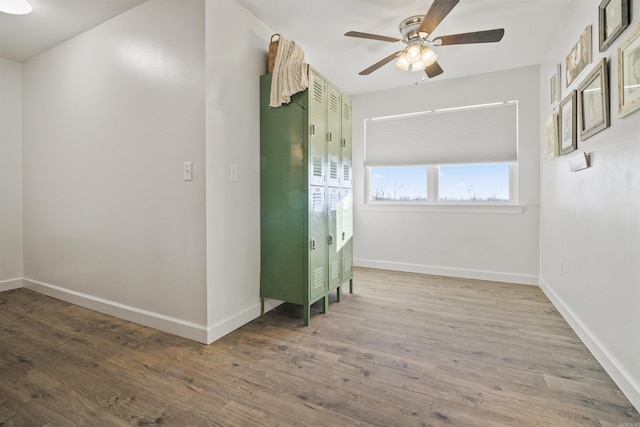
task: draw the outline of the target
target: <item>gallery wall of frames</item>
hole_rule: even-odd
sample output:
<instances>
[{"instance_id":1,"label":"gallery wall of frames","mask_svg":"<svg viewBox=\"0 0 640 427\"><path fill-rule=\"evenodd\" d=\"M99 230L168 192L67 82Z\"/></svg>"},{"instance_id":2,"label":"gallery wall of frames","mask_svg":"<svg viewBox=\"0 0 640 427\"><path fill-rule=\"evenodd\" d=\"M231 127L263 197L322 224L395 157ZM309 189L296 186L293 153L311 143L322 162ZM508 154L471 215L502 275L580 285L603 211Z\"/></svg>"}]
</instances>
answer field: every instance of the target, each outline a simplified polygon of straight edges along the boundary
<instances>
[{"instance_id":1,"label":"gallery wall of frames","mask_svg":"<svg viewBox=\"0 0 640 427\"><path fill-rule=\"evenodd\" d=\"M597 30L588 25L577 38L576 42L567 54L563 63L557 65L548 80L549 100L552 112L544 124L544 158L548 160L570 153L578 149L578 141L583 141L611 126L610 118L613 111L621 120L640 109L640 25L631 22L630 0L603 0L598 7L598 25ZM592 51L595 47L591 41L597 34L597 46L604 55L600 62L592 65ZM617 65L618 80L617 88L610 88L609 74L613 64ZM610 106L612 90L617 90L618 103L615 109ZM624 37L616 49L608 49L618 37Z\"/></svg>"}]
</instances>

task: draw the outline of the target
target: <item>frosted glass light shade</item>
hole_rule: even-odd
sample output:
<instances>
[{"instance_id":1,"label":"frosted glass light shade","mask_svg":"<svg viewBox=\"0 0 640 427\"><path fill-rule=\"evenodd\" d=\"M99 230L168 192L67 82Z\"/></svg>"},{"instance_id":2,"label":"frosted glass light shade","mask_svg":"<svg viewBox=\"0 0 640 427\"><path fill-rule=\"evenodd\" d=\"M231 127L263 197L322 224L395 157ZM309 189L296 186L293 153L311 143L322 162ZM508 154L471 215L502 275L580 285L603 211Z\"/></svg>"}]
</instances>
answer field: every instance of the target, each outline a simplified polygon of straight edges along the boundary
<instances>
[{"instance_id":1,"label":"frosted glass light shade","mask_svg":"<svg viewBox=\"0 0 640 427\"><path fill-rule=\"evenodd\" d=\"M436 62L438 56L433 50L426 46L421 48L421 59L424 64L425 67L431 65Z\"/></svg>"},{"instance_id":2,"label":"frosted glass light shade","mask_svg":"<svg viewBox=\"0 0 640 427\"><path fill-rule=\"evenodd\" d=\"M420 46L416 45L411 45L406 49L405 53L407 61L412 64L420 60L421 53L421 49Z\"/></svg>"},{"instance_id":3,"label":"frosted glass light shade","mask_svg":"<svg viewBox=\"0 0 640 427\"><path fill-rule=\"evenodd\" d=\"M30 13L32 10L32 6L25 0L0 0L0 12L2 12L10 14L21 15Z\"/></svg>"},{"instance_id":4,"label":"frosted glass light shade","mask_svg":"<svg viewBox=\"0 0 640 427\"><path fill-rule=\"evenodd\" d=\"M396 64L399 69L406 71L421 71L423 70L437 61L438 56L432 49L427 46L422 46L415 44L407 47L405 51L400 54Z\"/></svg>"},{"instance_id":5,"label":"frosted glass light shade","mask_svg":"<svg viewBox=\"0 0 640 427\"><path fill-rule=\"evenodd\" d=\"M401 54L395 65L400 69L406 71L410 70L409 69L410 64L406 57L405 53Z\"/></svg>"},{"instance_id":6,"label":"frosted glass light shade","mask_svg":"<svg viewBox=\"0 0 640 427\"><path fill-rule=\"evenodd\" d=\"M425 66L424 62L423 62L420 60L412 64L411 72L412 71L420 71L424 70Z\"/></svg>"}]
</instances>

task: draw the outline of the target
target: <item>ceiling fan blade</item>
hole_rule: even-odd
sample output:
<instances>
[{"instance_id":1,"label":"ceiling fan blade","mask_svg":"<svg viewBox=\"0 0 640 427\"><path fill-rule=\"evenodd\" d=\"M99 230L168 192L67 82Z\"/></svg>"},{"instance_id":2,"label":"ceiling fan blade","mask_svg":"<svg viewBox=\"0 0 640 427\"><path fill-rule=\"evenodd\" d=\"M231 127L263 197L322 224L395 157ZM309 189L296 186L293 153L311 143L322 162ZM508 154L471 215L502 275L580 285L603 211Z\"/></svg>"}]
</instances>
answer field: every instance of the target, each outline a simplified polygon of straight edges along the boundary
<instances>
[{"instance_id":1,"label":"ceiling fan blade","mask_svg":"<svg viewBox=\"0 0 640 427\"><path fill-rule=\"evenodd\" d=\"M504 37L504 29L494 29L492 30L456 34L438 37L433 41L441 40L442 41L440 45L455 45L462 44L481 43L498 42Z\"/></svg>"},{"instance_id":2,"label":"ceiling fan blade","mask_svg":"<svg viewBox=\"0 0 640 427\"><path fill-rule=\"evenodd\" d=\"M437 76L443 73L443 69L440 66L438 62L434 62L433 64L428 66L425 68L425 72L429 78L432 78Z\"/></svg>"},{"instance_id":3,"label":"ceiling fan blade","mask_svg":"<svg viewBox=\"0 0 640 427\"><path fill-rule=\"evenodd\" d=\"M441 22L459 2L459 0L434 0L434 1L423 19L419 29L417 33L424 33L431 34L434 30Z\"/></svg>"},{"instance_id":4,"label":"ceiling fan blade","mask_svg":"<svg viewBox=\"0 0 640 427\"><path fill-rule=\"evenodd\" d=\"M345 36L362 38L382 41L393 42L397 42L402 41L401 39L385 36L373 34L354 31L350 31L344 34Z\"/></svg>"},{"instance_id":5,"label":"ceiling fan blade","mask_svg":"<svg viewBox=\"0 0 640 427\"><path fill-rule=\"evenodd\" d=\"M371 73L399 56L403 51L404 50L400 50L396 52L381 60L364 70L359 73L359 75L367 75Z\"/></svg>"}]
</instances>

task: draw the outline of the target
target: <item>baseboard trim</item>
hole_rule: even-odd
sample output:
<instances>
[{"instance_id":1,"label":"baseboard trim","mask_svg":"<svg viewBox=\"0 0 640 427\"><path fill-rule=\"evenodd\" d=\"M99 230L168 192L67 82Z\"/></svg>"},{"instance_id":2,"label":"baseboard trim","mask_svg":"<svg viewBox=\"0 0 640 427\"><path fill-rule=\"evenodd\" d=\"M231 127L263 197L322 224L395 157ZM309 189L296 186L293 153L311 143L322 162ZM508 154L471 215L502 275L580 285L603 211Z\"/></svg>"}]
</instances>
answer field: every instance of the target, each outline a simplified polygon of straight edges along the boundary
<instances>
[{"instance_id":1,"label":"baseboard trim","mask_svg":"<svg viewBox=\"0 0 640 427\"><path fill-rule=\"evenodd\" d=\"M640 385L633 377L597 337L581 320L565 302L562 298L552 290L541 276L540 281L540 287L542 290L592 354L636 409L640 412Z\"/></svg>"},{"instance_id":2,"label":"baseboard trim","mask_svg":"<svg viewBox=\"0 0 640 427\"><path fill-rule=\"evenodd\" d=\"M261 316L261 304L259 303L253 305L246 309L238 313L228 317L212 325L207 328L207 344L211 343L257 318Z\"/></svg>"},{"instance_id":3,"label":"baseboard trim","mask_svg":"<svg viewBox=\"0 0 640 427\"><path fill-rule=\"evenodd\" d=\"M24 286L23 285L22 278L11 278L13 279L8 279L0 281L0 292L7 291L20 288Z\"/></svg>"},{"instance_id":4,"label":"baseboard trim","mask_svg":"<svg viewBox=\"0 0 640 427\"><path fill-rule=\"evenodd\" d=\"M363 259L354 259L354 266L361 267L425 274L464 278L481 280L485 280L537 286L539 282L537 275L527 275L523 274L499 272L445 267L395 262Z\"/></svg>"},{"instance_id":5,"label":"baseboard trim","mask_svg":"<svg viewBox=\"0 0 640 427\"><path fill-rule=\"evenodd\" d=\"M202 325L176 318L115 302L94 296L71 290L47 283L31 279L22 279L23 287L48 296L125 320L140 324L202 343L208 344L208 328Z\"/></svg>"},{"instance_id":6,"label":"baseboard trim","mask_svg":"<svg viewBox=\"0 0 640 427\"><path fill-rule=\"evenodd\" d=\"M207 328L207 345L219 339L242 326L261 316L261 312L262 308L260 302L235 315L229 317ZM264 303L264 311L265 313L277 307L283 303L282 301L266 299Z\"/></svg>"}]
</instances>

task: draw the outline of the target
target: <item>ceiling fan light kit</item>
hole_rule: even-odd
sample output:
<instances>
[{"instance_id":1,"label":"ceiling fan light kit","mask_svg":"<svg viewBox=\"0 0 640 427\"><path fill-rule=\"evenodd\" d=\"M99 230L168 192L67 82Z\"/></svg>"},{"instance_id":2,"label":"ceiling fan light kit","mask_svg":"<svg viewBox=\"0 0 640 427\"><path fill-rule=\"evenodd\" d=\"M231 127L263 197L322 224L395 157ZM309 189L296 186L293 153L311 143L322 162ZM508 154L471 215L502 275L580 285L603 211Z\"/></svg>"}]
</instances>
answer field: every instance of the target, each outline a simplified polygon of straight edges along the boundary
<instances>
[{"instance_id":1,"label":"ceiling fan light kit","mask_svg":"<svg viewBox=\"0 0 640 427\"><path fill-rule=\"evenodd\" d=\"M402 70L407 71L422 71L429 66L436 62L438 57L433 50L426 46L420 46L412 45L418 49L412 49L408 48L399 54L395 65Z\"/></svg>"},{"instance_id":2,"label":"ceiling fan light kit","mask_svg":"<svg viewBox=\"0 0 640 427\"><path fill-rule=\"evenodd\" d=\"M0 0L0 11L8 14L19 15L29 14L32 10L32 6L25 0Z\"/></svg>"},{"instance_id":3,"label":"ceiling fan light kit","mask_svg":"<svg viewBox=\"0 0 640 427\"><path fill-rule=\"evenodd\" d=\"M425 16L415 15L403 20L399 26L399 31L402 35L402 39L374 34L352 31L347 32L344 36L363 38L389 42L398 42L407 45L405 49L396 52L381 60L359 73L361 75L367 75L397 58L396 67L404 71L424 71L429 78L442 74L443 70L437 61L438 56L431 46L440 46L466 44L499 42L504 35L504 29L497 29L465 33L429 38L434 30L459 2L459 0L434 0Z\"/></svg>"}]
</instances>

